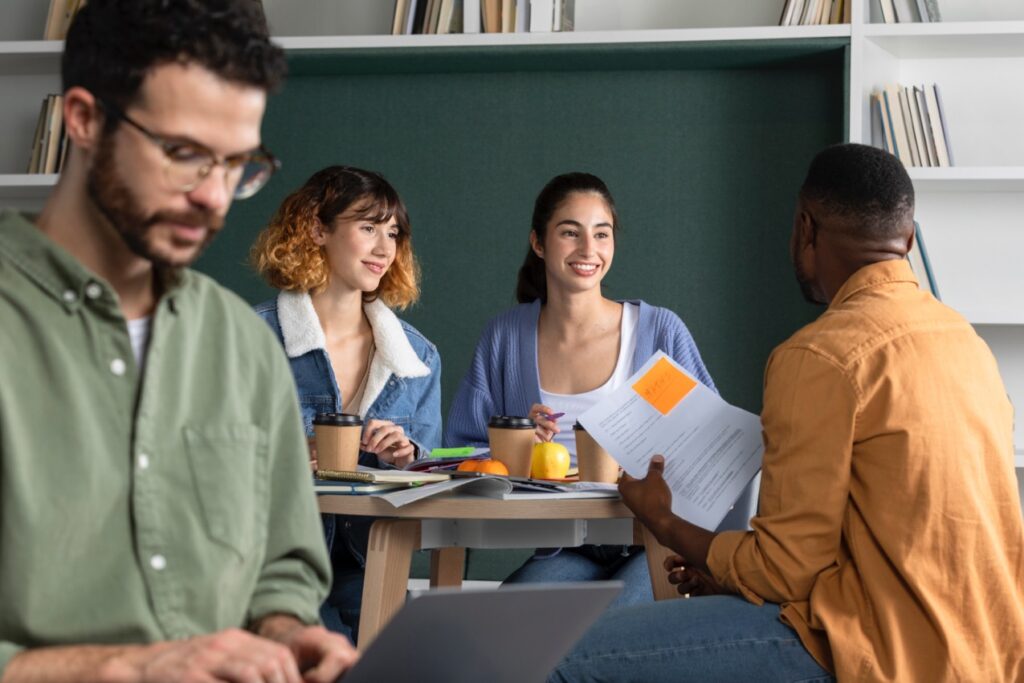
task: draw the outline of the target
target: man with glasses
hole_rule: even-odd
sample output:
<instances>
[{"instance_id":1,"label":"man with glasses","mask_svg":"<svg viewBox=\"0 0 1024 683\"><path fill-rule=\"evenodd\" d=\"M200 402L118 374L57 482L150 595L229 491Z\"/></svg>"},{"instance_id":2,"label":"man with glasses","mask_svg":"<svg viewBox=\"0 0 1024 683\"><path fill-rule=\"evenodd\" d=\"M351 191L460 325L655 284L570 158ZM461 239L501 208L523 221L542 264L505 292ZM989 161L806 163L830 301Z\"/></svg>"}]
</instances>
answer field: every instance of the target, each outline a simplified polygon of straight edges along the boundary
<instances>
[{"instance_id":1,"label":"man with glasses","mask_svg":"<svg viewBox=\"0 0 1024 683\"><path fill-rule=\"evenodd\" d=\"M269 330L240 299L188 268L220 229L232 200L249 197L264 185L278 165L259 140L267 93L283 79L284 54L270 43L260 3L255 0L89 0L69 30L63 58L64 121L72 148L59 182L34 223L12 212L0 216L0 681L334 681L357 657L347 640L316 625L330 573L308 471L305 442L288 364Z\"/></svg>"}]
</instances>

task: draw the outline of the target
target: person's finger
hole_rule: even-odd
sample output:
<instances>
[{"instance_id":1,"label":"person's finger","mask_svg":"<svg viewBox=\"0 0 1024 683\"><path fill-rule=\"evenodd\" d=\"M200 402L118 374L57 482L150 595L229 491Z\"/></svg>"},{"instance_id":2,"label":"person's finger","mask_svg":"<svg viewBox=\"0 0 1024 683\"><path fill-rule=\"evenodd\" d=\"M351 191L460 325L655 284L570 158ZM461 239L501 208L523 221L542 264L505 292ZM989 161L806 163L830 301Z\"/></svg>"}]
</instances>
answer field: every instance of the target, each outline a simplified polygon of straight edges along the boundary
<instances>
[{"instance_id":1,"label":"person's finger","mask_svg":"<svg viewBox=\"0 0 1024 683\"><path fill-rule=\"evenodd\" d=\"M400 426L389 424L377 429L367 441L363 449L369 452L378 453L386 448L386 443L391 442L397 438L403 438L404 432Z\"/></svg>"},{"instance_id":2,"label":"person's finger","mask_svg":"<svg viewBox=\"0 0 1024 683\"><path fill-rule=\"evenodd\" d=\"M397 432L389 432L379 439L375 445L376 451L380 453L394 449L408 444L408 440L403 433Z\"/></svg>"},{"instance_id":3,"label":"person's finger","mask_svg":"<svg viewBox=\"0 0 1024 683\"><path fill-rule=\"evenodd\" d=\"M665 465L664 457L661 455L654 455L651 459L649 464L647 477L649 478L653 475L657 478L662 478Z\"/></svg>"},{"instance_id":4,"label":"person's finger","mask_svg":"<svg viewBox=\"0 0 1024 683\"><path fill-rule=\"evenodd\" d=\"M358 658L358 653L352 648L344 650L333 647L325 652L317 665L305 672L305 680L309 683L334 683L338 677L353 666Z\"/></svg>"},{"instance_id":5,"label":"person's finger","mask_svg":"<svg viewBox=\"0 0 1024 683\"><path fill-rule=\"evenodd\" d=\"M676 554L666 557L663 563L663 566L666 571L671 571L678 568L682 568L686 565L686 561L681 555Z\"/></svg>"},{"instance_id":6,"label":"person's finger","mask_svg":"<svg viewBox=\"0 0 1024 683\"><path fill-rule=\"evenodd\" d=\"M371 419L365 424L361 440L361 446L364 446L364 450L368 450L365 448L371 441L373 436L380 433L383 429L396 426L393 422L379 419Z\"/></svg>"}]
</instances>

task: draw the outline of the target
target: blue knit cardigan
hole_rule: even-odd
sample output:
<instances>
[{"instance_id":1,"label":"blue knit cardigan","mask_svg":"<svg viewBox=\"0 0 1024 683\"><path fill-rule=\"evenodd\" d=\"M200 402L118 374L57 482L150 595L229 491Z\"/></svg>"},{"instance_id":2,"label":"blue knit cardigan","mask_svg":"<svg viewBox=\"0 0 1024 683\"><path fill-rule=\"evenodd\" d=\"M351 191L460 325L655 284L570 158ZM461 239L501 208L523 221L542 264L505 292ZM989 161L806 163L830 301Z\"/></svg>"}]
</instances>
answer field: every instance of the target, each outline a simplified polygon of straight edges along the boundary
<instances>
[{"instance_id":1,"label":"blue knit cardigan","mask_svg":"<svg viewBox=\"0 0 1024 683\"><path fill-rule=\"evenodd\" d=\"M537 326L541 307L540 300L519 305L497 316L490 321L478 341L471 364L454 398L444 430L444 445L449 446L475 445L485 446L487 442L487 421L493 415L526 416L532 404L540 402L536 352ZM664 351L708 387L716 389L702 361L695 343L682 320L672 311L636 300L628 302L640 305L636 334L636 349L632 362L631 373L635 372L658 350Z\"/></svg>"}]
</instances>

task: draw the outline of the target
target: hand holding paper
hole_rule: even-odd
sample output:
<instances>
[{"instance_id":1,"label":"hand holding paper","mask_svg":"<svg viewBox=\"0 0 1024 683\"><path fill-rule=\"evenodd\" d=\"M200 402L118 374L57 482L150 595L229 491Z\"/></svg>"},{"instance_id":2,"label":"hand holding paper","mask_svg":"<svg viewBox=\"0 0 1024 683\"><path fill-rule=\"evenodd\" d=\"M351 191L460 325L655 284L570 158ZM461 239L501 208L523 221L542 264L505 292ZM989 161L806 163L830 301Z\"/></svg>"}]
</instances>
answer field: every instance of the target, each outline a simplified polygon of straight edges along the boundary
<instances>
[{"instance_id":1,"label":"hand holding paper","mask_svg":"<svg viewBox=\"0 0 1024 683\"><path fill-rule=\"evenodd\" d=\"M730 405L694 378L664 353L659 351L628 382L580 416L579 420L595 440L613 456L631 477L640 479L646 476L651 458L657 453L665 456L664 479L672 494L671 510L674 514L702 528L713 530L719 525L746 486L759 470L763 453L760 417Z\"/></svg>"}]
</instances>

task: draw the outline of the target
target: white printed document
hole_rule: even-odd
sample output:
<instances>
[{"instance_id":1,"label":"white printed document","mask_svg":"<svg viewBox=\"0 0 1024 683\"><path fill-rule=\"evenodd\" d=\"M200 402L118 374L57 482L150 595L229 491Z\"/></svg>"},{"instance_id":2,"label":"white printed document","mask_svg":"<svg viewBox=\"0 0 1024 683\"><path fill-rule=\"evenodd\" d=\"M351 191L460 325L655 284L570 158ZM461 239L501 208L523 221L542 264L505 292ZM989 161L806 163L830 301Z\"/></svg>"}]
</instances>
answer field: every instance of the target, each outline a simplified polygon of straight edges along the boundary
<instances>
[{"instance_id":1,"label":"white printed document","mask_svg":"<svg viewBox=\"0 0 1024 683\"><path fill-rule=\"evenodd\" d=\"M610 395L581 415L579 421L596 441L634 478L646 476L651 457L659 453L665 457L664 475L673 495L671 512L705 529L715 530L761 467L763 446L760 416L730 405L660 350L637 373Z\"/></svg>"}]
</instances>

